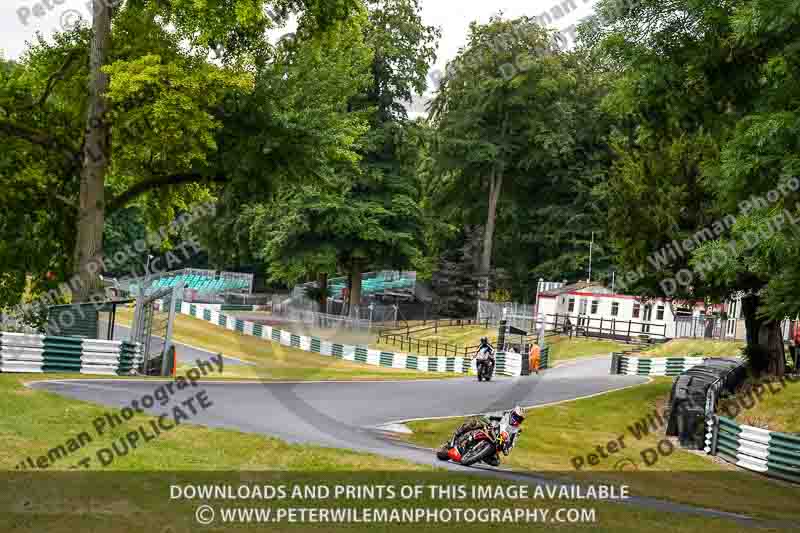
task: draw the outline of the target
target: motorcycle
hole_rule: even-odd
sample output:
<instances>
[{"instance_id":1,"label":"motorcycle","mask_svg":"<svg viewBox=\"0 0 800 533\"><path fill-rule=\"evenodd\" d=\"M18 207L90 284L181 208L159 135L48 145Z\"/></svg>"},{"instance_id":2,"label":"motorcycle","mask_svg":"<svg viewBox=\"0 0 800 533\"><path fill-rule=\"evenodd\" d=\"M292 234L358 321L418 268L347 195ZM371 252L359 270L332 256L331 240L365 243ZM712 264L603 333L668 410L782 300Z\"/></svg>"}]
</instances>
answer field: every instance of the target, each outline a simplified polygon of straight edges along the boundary
<instances>
[{"instance_id":1,"label":"motorcycle","mask_svg":"<svg viewBox=\"0 0 800 533\"><path fill-rule=\"evenodd\" d=\"M494 367L494 363L490 356L490 352L487 350L482 350L476 357L476 368L478 381L490 381L493 375Z\"/></svg>"},{"instance_id":2,"label":"motorcycle","mask_svg":"<svg viewBox=\"0 0 800 533\"><path fill-rule=\"evenodd\" d=\"M479 462L488 460L493 456L497 456L506 446L509 440L509 434L505 431L501 431L497 424L485 424L482 428L471 430L458 437L456 432L451 440L437 451L437 459L444 461L452 461L465 466L470 466Z\"/></svg>"}]
</instances>

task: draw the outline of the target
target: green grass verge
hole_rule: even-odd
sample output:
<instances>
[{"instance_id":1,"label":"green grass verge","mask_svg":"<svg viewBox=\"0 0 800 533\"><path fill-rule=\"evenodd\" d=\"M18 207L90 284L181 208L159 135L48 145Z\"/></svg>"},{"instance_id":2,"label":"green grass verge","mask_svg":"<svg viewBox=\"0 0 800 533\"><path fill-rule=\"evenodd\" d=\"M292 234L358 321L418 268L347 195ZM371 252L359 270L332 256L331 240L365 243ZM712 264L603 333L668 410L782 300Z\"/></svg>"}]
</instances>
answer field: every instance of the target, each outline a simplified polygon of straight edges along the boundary
<instances>
[{"instance_id":1,"label":"green grass verge","mask_svg":"<svg viewBox=\"0 0 800 533\"><path fill-rule=\"evenodd\" d=\"M463 353L463 348L479 346L481 337L486 337L494 344L497 338L497 328L487 328L479 326L443 326L436 329L425 329L421 331L410 331L410 336L413 341L411 349L404 345L402 351L411 352L417 351L417 342L421 342L424 346L420 348L420 353L425 354L425 346L429 345L432 356L434 352L436 343L453 345L459 347L459 352ZM400 351L400 343L374 341L371 346L378 349ZM451 350L447 354L453 356L453 346L447 348L439 347L439 355L445 355L447 350ZM418 329L432 327L432 322L425 325L417 325Z\"/></svg>"},{"instance_id":2,"label":"green grass verge","mask_svg":"<svg viewBox=\"0 0 800 533\"><path fill-rule=\"evenodd\" d=\"M355 469L400 470L417 469L416 465L373 455L304 445L302 454L295 446L273 438L230 430L212 429L194 425L181 425L161 434L157 440L145 444L123 457L117 457L105 470L137 471L158 470L262 470L349 471ZM35 376L28 374L0 374L0 442L0 469L12 470L27 456L35 458L83 431L89 432L95 439L72 454L56 461L47 470L65 470L87 456L94 456L100 448L107 447L133 429L153 418L141 414L99 436L93 429L92 422L111 409L91 403L73 400L57 394L25 387L24 383L44 378L50 379L88 377L74 374Z\"/></svg>"},{"instance_id":3,"label":"green grass verge","mask_svg":"<svg viewBox=\"0 0 800 533\"><path fill-rule=\"evenodd\" d=\"M177 315L174 336L176 341L213 351L221 351L226 355L236 357L259 364L258 369L230 365L225 371L225 377L258 378L266 372L275 379L426 379L448 377L444 375L372 367L339 361L333 362L329 359L240 334L185 315ZM548 336L546 341L550 347L550 363L566 360L607 354L624 349L629 346L615 341L561 336ZM492 342L496 341L497 329L477 326L453 327L440 327L437 332L427 330L411 336L416 341L445 343L462 347L478 345L482 336L489 337ZM370 335L342 330L323 330L311 328L305 328L292 333L317 336L330 341L351 344L366 344L375 349L390 351L401 351L399 344L375 342ZM130 312L120 312L119 316L120 322L126 324L130 322ZM285 364L276 364L285 360L286 355L290 355L293 368L287 368ZM323 369L316 365L308 367L308 360L316 362L322 361ZM414 353L417 351L404 346L402 351ZM439 355L454 355L440 350ZM431 344L431 355L436 354ZM421 350L420 355L426 355L426 350Z\"/></svg>"},{"instance_id":4,"label":"green grass verge","mask_svg":"<svg viewBox=\"0 0 800 533\"><path fill-rule=\"evenodd\" d=\"M741 355L741 350L744 346L744 342L736 341L722 341L702 339L675 339L662 344L657 345L646 351L648 356L657 357L688 356L725 357L734 357Z\"/></svg>"},{"instance_id":5,"label":"green grass verge","mask_svg":"<svg viewBox=\"0 0 800 533\"><path fill-rule=\"evenodd\" d=\"M450 377L462 377L462 374L430 373L381 367L346 361L307 352L229 330L190 316L176 315L173 337L174 341L255 363L255 366L229 365L224 368L222 377L246 379L281 380L353 380L440 379ZM124 325L130 324L130 313L118 313L118 322Z\"/></svg>"},{"instance_id":6,"label":"green grass verge","mask_svg":"<svg viewBox=\"0 0 800 533\"><path fill-rule=\"evenodd\" d=\"M630 428L655 411L663 414L671 386L671 379L661 378L649 384L586 399L530 410L520 443L506 461L507 466L517 469L562 475L566 472L578 479L586 477L594 479L599 475L612 481L628 483L636 494L649 496L736 512L787 518L800 516L797 489L753 474L737 471L704 455L679 449L675 443L673 452L660 457L651 467L646 465L641 453L648 449L655 449L664 438L665 426L638 439ZM449 438L460 419L415 421L409 424L414 433L410 438L413 443L434 448ZM624 447L610 454L608 443L619 440L622 435ZM578 472L574 470L573 459L582 456L584 464ZM597 465L589 465L589 453L597 454ZM597 446L603 447L606 458L598 456Z\"/></svg>"},{"instance_id":7,"label":"green grass verge","mask_svg":"<svg viewBox=\"0 0 800 533\"><path fill-rule=\"evenodd\" d=\"M11 484L0 495L0 531L38 531L73 533L77 531L139 532L144 531L198 531L194 510L203 501L171 499L169 485L176 483L239 485L290 484L303 480L306 485L341 483L361 484L436 483L440 485L508 484L479 477L438 473L432 468L364 453L306 445L291 445L274 438L228 430L182 425L141 446L101 470L117 473L91 477L91 472L56 475L77 460L111 444L140 423L150 421L150 417L139 415L50 466L46 475L40 472L30 478L16 478L6 474ZM107 408L24 387L24 382L40 376L2 374L0 380L0 436L0 469L12 470L24 457L38 456L80 432L91 431L93 420L107 412ZM554 509L558 507L593 508L597 512L595 524L558 524L559 531L588 531L627 532L654 531L725 533L737 530L737 525L727 520L678 515L624 505L587 501L497 500L487 501L436 499L426 496L413 501L342 500L273 502L262 500L212 502L218 506L364 507L478 507ZM268 526L271 531L410 531L487 531L487 524L421 524L417 525L355 524L336 526L331 524L285 523ZM535 524L502 525L504 530L529 531ZM232 526L215 525L199 528L204 531L230 531ZM263 524L236 525L235 529L265 529ZM253 473L263 471L263 479Z\"/></svg>"},{"instance_id":8,"label":"green grass verge","mask_svg":"<svg viewBox=\"0 0 800 533\"><path fill-rule=\"evenodd\" d=\"M560 335L554 335L546 337L546 342L550 349L549 354L551 365L556 362L572 359L588 357L600 355L607 355L615 351L621 351L630 347L629 345L608 340L574 337L570 339L569 337Z\"/></svg>"},{"instance_id":9,"label":"green grass verge","mask_svg":"<svg viewBox=\"0 0 800 533\"><path fill-rule=\"evenodd\" d=\"M618 351L628 348L626 344L608 340L553 335L546 338L546 342L550 347L550 364L560 361L600 355L606 355L614 351ZM418 333L410 332L414 342L418 341L436 343L434 342L453 344L461 347L478 345L481 337L485 336L489 338L491 342L496 342L497 328L469 327L445 327L439 329L438 333L431 330ZM375 343L374 347L387 350L399 350L401 345L390 343ZM404 350L413 351L414 347L410 350L404 345ZM441 355L446 354L440 349ZM431 350L436 348L431 344Z\"/></svg>"},{"instance_id":10,"label":"green grass verge","mask_svg":"<svg viewBox=\"0 0 800 533\"><path fill-rule=\"evenodd\" d=\"M763 383L757 393L753 389L753 384L748 383L733 397L723 401L718 411L721 414L734 417L738 423L768 429L772 431L791 433L800 433L800 382L784 380L780 381L775 380L771 383Z\"/></svg>"}]
</instances>

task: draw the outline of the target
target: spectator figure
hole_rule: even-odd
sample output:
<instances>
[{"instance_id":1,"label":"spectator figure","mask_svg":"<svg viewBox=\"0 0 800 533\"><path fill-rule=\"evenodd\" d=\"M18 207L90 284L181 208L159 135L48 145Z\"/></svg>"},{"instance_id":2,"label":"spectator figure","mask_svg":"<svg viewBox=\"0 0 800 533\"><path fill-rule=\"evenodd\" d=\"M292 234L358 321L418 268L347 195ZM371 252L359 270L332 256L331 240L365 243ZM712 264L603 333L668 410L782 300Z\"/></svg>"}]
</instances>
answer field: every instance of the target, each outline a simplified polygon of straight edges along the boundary
<instances>
[{"instance_id":1,"label":"spectator figure","mask_svg":"<svg viewBox=\"0 0 800 533\"><path fill-rule=\"evenodd\" d=\"M541 361L541 351L539 345L534 343L531 347L529 355L529 366L530 370L538 375L539 373Z\"/></svg>"},{"instance_id":2,"label":"spectator figure","mask_svg":"<svg viewBox=\"0 0 800 533\"><path fill-rule=\"evenodd\" d=\"M567 317L564 326L564 334L570 335L571 338L572 325L571 321L569 317Z\"/></svg>"},{"instance_id":3,"label":"spectator figure","mask_svg":"<svg viewBox=\"0 0 800 533\"><path fill-rule=\"evenodd\" d=\"M800 320L794 322L794 329L791 342L790 343L790 354L792 355L793 365L793 374L800 374L800 368L798 368L800 361Z\"/></svg>"}]
</instances>

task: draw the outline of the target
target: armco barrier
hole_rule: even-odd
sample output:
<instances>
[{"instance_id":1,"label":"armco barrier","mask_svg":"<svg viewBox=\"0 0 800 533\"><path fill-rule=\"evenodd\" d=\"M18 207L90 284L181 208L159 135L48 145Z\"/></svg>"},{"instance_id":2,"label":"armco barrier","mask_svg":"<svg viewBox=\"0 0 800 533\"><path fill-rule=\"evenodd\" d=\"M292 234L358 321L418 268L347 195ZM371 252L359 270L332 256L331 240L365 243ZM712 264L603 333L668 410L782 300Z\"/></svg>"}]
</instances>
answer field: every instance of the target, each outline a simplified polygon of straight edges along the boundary
<instances>
[{"instance_id":1,"label":"armco barrier","mask_svg":"<svg viewBox=\"0 0 800 533\"><path fill-rule=\"evenodd\" d=\"M707 420L706 444L705 451L710 454L718 456L742 468L795 483L800 483L800 436L780 433L745 425L740 425L728 418L714 415Z\"/></svg>"},{"instance_id":2,"label":"armco barrier","mask_svg":"<svg viewBox=\"0 0 800 533\"><path fill-rule=\"evenodd\" d=\"M675 357L653 358L630 356L623 353L613 353L611 374L639 375L678 376L684 371L701 364L707 359L703 357Z\"/></svg>"},{"instance_id":3,"label":"armco barrier","mask_svg":"<svg viewBox=\"0 0 800 533\"><path fill-rule=\"evenodd\" d=\"M462 357L425 356L407 353L401 353L372 349L366 346L358 346L335 343L316 337L296 335L269 325L257 324L230 316L215 310L203 309L183 301L178 309L181 314L188 315L210 323L214 325L269 341L278 342L282 345L321 355L370 365L390 368L416 370L426 372L476 373L474 360ZM511 376L520 376L522 372L522 355L511 352L497 352L496 357L496 374Z\"/></svg>"},{"instance_id":4,"label":"armco barrier","mask_svg":"<svg viewBox=\"0 0 800 533\"><path fill-rule=\"evenodd\" d=\"M138 367L142 360L141 351L138 344L125 341L109 341L68 337L23 334L0 332L0 372L18 372L33 373L56 372L76 372L84 374L95 374L110 375L125 374Z\"/></svg>"}]
</instances>

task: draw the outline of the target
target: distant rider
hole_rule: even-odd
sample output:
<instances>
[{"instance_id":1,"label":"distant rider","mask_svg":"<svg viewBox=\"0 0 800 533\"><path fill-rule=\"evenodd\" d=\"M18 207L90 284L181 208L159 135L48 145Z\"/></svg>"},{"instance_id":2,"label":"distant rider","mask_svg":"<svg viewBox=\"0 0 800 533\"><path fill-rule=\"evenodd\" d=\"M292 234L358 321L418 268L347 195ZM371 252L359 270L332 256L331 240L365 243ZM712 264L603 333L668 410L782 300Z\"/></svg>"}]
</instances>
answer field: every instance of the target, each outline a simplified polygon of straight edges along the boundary
<instances>
[{"instance_id":1,"label":"distant rider","mask_svg":"<svg viewBox=\"0 0 800 533\"><path fill-rule=\"evenodd\" d=\"M480 345L476 353L477 356L480 356L483 352L487 354L488 358L491 362L492 367L491 368L493 373L495 365L494 349L488 341L488 338L484 336L480 340Z\"/></svg>"},{"instance_id":2,"label":"distant rider","mask_svg":"<svg viewBox=\"0 0 800 533\"><path fill-rule=\"evenodd\" d=\"M525 418L525 412L520 406L516 406L513 410L506 411L499 415L495 414L491 414L475 418L463 424L456 431L453 440L455 443L466 432L482 428L487 425L497 425L497 432L498 436L504 432L508 434L508 438L503 444L502 450L504 455L508 456L514 446L518 434L522 431L521 425ZM449 444L442 447L437 453L438 458L444 460L448 459ZM500 462L499 457L495 454L483 462L495 467L499 466Z\"/></svg>"}]
</instances>

